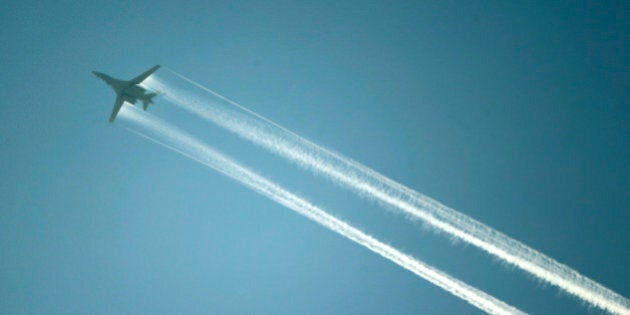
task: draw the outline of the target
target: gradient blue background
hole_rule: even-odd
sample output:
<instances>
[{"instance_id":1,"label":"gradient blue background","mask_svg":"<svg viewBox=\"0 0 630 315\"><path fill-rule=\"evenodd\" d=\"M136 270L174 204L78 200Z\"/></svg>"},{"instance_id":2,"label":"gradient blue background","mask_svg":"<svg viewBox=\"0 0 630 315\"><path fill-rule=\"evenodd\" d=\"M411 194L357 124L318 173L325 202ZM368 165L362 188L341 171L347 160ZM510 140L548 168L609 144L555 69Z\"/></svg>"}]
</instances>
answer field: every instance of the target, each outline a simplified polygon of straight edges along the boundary
<instances>
[{"instance_id":1,"label":"gradient blue background","mask_svg":"<svg viewBox=\"0 0 630 315\"><path fill-rule=\"evenodd\" d=\"M478 310L382 258L338 236L202 166L107 122L115 95L89 72L95 69L120 78L130 78L159 62L319 143L336 150L540 250L623 295L630 296L629 195L630 126L627 5L622 2L527 4L442 2L438 3L306 1L181 2L139 1L132 2L14 1L3 4L0 14L0 150L0 313L6 314L331 313L374 313L473 314ZM536 314L598 313L574 299L472 248L422 229L219 130L209 128L217 146L386 241L523 310ZM160 101L151 111L167 119L173 110Z\"/></svg>"}]
</instances>

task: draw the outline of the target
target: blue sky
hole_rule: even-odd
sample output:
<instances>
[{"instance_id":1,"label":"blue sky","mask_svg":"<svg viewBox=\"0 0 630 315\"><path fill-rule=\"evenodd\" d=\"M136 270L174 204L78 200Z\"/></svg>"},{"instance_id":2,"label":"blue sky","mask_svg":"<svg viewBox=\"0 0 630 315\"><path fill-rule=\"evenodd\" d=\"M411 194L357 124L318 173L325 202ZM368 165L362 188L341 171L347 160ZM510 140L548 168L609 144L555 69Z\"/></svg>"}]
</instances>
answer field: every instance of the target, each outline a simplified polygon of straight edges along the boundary
<instances>
[{"instance_id":1,"label":"blue sky","mask_svg":"<svg viewBox=\"0 0 630 315\"><path fill-rule=\"evenodd\" d=\"M623 14L629 8L620 2L533 4L459 3L268 2L216 3L133 2L47 3L24 1L6 4L2 11L0 102L1 183L0 188L0 312L6 313L389 313L471 314L479 311L404 270L208 169L107 122L115 96L89 72L95 69L120 78L130 78L158 62L193 79L308 138L355 159L408 186L481 221L570 266L626 297L630 295L628 235L629 205L629 81ZM480 252L412 224L213 126L204 129L213 145L389 243L525 311L538 314L596 313L573 299ZM163 118L186 123L188 117L160 101L150 111Z\"/></svg>"}]
</instances>

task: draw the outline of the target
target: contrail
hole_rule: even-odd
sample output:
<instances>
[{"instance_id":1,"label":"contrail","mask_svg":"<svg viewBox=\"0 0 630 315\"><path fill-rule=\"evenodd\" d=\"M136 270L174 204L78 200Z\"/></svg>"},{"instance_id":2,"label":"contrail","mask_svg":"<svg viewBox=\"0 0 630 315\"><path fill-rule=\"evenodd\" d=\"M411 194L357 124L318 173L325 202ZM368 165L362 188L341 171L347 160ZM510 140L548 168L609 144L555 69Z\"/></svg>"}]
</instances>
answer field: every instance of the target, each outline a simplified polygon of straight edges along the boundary
<instances>
[{"instance_id":1,"label":"contrail","mask_svg":"<svg viewBox=\"0 0 630 315\"><path fill-rule=\"evenodd\" d=\"M543 281L557 287L591 305L613 313L630 314L630 303L626 298L594 281L563 264L494 229L384 176L377 172L351 159L316 144L253 112L234 102L172 71L177 76L186 82L176 82L164 81L158 76L153 76L144 81L148 88L163 92L166 100L196 115L228 130L308 170L331 179L336 183L352 190L362 196L403 213L413 220L420 220L429 226L450 236L477 247L503 261L525 271ZM189 84L194 85L197 89L193 91Z\"/></svg>"},{"instance_id":2,"label":"contrail","mask_svg":"<svg viewBox=\"0 0 630 315\"><path fill-rule=\"evenodd\" d=\"M519 310L424 263L380 241L330 214L293 193L250 170L240 165L211 147L183 131L147 113L143 113L138 109L132 106L125 106L121 111L118 118L132 124L131 130L138 134L222 173L262 195L280 204L285 206L335 232L361 245L404 268L489 314L526 314Z\"/></svg>"}]
</instances>

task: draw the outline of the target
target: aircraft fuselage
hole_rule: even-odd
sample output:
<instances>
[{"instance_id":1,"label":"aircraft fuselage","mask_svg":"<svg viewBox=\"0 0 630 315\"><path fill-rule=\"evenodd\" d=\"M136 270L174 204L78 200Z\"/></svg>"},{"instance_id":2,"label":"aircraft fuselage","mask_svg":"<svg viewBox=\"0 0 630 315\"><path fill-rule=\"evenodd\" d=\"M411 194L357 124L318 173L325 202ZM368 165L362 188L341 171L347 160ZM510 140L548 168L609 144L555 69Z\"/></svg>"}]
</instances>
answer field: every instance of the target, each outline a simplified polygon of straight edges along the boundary
<instances>
[{"instance_id":1,"label":"aircraft fuselage","mask_svg":"<svg viewBox=\"0 0 630 315\"><path fill-rule=\"evenodd\" d=\"M144 111L148 108L149 104L153 104L153 99L158 93L157 91L148 93L140 84L161 67L157 65L128 81L113 78L100 72L92 71L93 74L104 81L114 90L117 95L109 121L113 122L125 102L135 104L138 100L142 101Z\"/></svg>"}]
</instances>

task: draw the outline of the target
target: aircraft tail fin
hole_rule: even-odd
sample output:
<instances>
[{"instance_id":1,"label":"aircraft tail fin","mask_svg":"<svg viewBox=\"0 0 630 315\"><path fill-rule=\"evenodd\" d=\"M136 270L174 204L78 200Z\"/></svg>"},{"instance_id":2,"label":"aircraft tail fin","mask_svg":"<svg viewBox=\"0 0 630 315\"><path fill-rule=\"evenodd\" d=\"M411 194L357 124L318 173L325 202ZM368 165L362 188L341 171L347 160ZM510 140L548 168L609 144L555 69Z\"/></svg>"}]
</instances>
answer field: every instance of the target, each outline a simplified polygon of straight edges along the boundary
<instances>
[{"instance_id":1,"label":"aircraft tail fin","mask_svg":"<svg viewBox=\"0 0 630 315\"><path fill-rule=\"evenodd\" d=\"M154 97L158 95L158 93L150 93L145 96L148 96L144 99L143 100L143 110L145 110L147 109L149 105L154 103L152 99Z\"/></svg>"}]
</instances>

